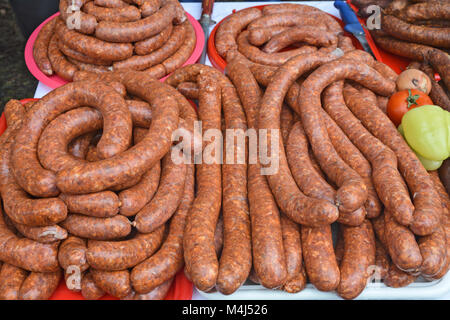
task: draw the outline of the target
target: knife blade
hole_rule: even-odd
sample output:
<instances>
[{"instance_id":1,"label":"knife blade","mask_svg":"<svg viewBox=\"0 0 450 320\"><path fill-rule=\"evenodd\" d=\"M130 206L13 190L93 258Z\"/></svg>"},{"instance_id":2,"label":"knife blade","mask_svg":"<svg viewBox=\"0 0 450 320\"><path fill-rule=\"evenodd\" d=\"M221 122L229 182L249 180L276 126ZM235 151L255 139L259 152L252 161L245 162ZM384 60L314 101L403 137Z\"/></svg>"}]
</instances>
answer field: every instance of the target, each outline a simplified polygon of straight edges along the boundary
<instances>
[{"instance_id":1,"label":"knife blade","mask_svg":"<svg viewBox=\"0 0 450 320\"><path fill-rule=\"evenodd\" d=\"M203 49L202 54L199 60L199 63L204 64L206 59L207 45L209 36L209 32L210 26L215 24L216 22L211 19L214 4L214 0L203 0L202 3L202 13L199 22L202 28L205 35L205 41Z\"/></svg>"},{"instance_id":2,"label":"knife blade","mask_svg":"<svg viewBox=\"0 0 450 320\"><path fill-rule=\"evenodd\" d=\"M334 5L339 11L342 19L345 25L344 30L348 32L353 34L360 43L365 51L369 53L375 57L374 53L373 53L367 40L363 26L360 23L355 13L346 1L334 1Z\"/></svg>"}]
</instances>

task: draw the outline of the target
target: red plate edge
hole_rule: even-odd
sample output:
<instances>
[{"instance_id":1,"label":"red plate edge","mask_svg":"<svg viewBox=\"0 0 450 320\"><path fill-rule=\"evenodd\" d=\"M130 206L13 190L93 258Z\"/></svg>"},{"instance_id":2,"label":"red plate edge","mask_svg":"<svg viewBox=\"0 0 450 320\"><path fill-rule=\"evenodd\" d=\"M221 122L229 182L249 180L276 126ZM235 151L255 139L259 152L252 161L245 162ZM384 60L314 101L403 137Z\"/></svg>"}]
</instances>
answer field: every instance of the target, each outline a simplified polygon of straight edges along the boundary
<instances>
[{"instance_id":1,"label":"red plate edge","mask_svg":"<svg viewBox=\"0 0 450 320\"><path fill-rule=\"evenodd\" d=\"M186 277L182 268L176 275L171 287L164 300L191 300L193 292L193 284ZM64 280L61 281L58 287L50 298L49 300L85 300L79 292L77 293L69 290L66 286ZM2 113L0 119L0 136L5 131L7 126L6 121L5 115L6 114ZM99 300L118 300L118 299L109 295L105 295ZM35 98L28 98L20 100L21 103L24 104L30 101L35 101L40 100Z\"/></svg>"},{"instance_id":2,"label":"red plate edge","mask_svg":"<svg viewBox=\"0 0 450 320\"><path fill-rule=\"evenodd\" d=\"M28 39L25 47L24 54L26 65L31 74L38 80L53 89L68 83L69 82L56 75L48 76L43 73L37 66L32 53L34 43L39 32L46 23L55 18L61 13L57 12L42 22L33 32ZM188 59L182 66L196 63L200 57L203 50L205 36L200 24L195 18L186 11L187 18L188 18L195 31L196 37L196 45L191 55ZM167 75L159 80L163 81L170 75Z\"/></svg>"},{"instance_id":3,"label":"red plate edge","mask_svg":"<svg viewBox=\"0 0 450 320\"><path fill-rule=\"evenodd\" d=\"M366 37L369 44L377 60L382 62L388 65L398 73L402 72L405 69L409 62L404 58L396 56L378 48L372 38L369 32L365 28ZM226 63L222 57L218 53L215 47L214 39L217 29L221 22L225 20L229 15L215 25L208 40L207 47L208 56L212 65L219 70L224 71L226 66ZM344 34L352 38L353 43L357 48L362 49L361 45L354 36L349 33L345 32ZM330 14L334 19L336 19L344 27L342 20ZM358 10L351 4L350 0L346 0L357 13ZM361 24L365 25L364 20L359 17L358 18ZM266 5L253 6L260 9ZM233 14L235 11L233 9Z\"/></svg>"}]
</instances>

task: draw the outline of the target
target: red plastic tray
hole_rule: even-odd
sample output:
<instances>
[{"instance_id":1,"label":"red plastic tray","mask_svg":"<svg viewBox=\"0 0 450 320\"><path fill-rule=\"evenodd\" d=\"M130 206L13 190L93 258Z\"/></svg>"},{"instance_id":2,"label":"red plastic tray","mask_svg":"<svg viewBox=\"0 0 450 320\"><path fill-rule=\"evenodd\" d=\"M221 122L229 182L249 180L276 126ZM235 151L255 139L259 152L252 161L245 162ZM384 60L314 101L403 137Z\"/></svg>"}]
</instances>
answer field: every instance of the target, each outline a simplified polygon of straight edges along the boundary
<instances>
[{"instance_id":1,"label":"red plastic tray","mask_svg":"<svg viewBox=\"0 0 450 320\"><path fill-rule=\"evenodd\" d=\"M220 24L230 16L227 16L218 23L216 25L212 31L208 40L207 48L208 50L208 56L210 60L212 65L219 70L224 71L226 64L225 60L219 55L216 49L215 44L215 35ZM381 61L382 57L381 53L375 45L372 38L368 32L366 32L366 36L368 41L377 60ZM362 47L356 38L352 34L345 32L345 35L350 37L355 47L362 50ZM330 14L336 21L338 21L341 26L344 27L344 24L342 20ZM262 9L266 5L260 5L258 6L254 6L254 8ZM237 12L233 9L233 13Z\"/></svg>"},{"instance_id":2,"label":"red plastic tray","mask_svg":"<svg viewBox=\"0 0 450 320\"><path fill-rule=\"evenodd\" d=\"M26 43L24 55L26 64L29 70L33 75L37 79L46 85L52 88L56 88L63 85L67 83L68 81L56 75L48 76L43 73L37 66L33 56L33 49L34 43L39 32L46 23L57 17L60 13L58 12L48 18L39 25L33 32L30 36ZM182 66L196 63L200 57L204 47L204 33L199 23L193 16L186 12L187 17L195 30L196 36L196 45L194 50L192 54L189 58ZM160 80L163 80L169 76L165 76Z\"/></svg>"},{"instance_id":3,"label":"red plastic tray","mask_svg":"<svg viewBox=\"0 0 450 320\"><path fill-rule=\"evenodd\" d=\"M183 270L181 270L176 275L171 287L164 300L191 300L193 291L193 284L185 276ZM79 292L78 293L71 291L67 288L64 280L63 279L54 293L50 298L50 300L85 300ZM5 116L3 112L0 118L0 136L5 131L7 126ZM105 295L99 300L119 300L114 297L109 295ZM21 100L22 105L29 101L36 101L40 99L30 98Z\"/></svg>"}]
</instances>

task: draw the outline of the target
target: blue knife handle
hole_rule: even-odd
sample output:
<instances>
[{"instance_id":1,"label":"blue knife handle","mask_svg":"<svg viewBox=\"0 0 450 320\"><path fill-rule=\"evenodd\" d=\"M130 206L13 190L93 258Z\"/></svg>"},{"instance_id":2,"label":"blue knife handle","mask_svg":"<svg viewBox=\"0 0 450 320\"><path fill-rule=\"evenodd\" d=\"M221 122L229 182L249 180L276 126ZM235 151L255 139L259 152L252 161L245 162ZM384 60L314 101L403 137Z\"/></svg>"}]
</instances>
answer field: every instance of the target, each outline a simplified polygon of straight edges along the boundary
<instances>
[{"instance_id":1,"label":"blue knife handle","mask_svg":"<svg viewBox=\"0 0 450 320\"><path fill-rule=\"evenodd\" d=\"M360 33L364 34L364 30L361 25L355 13L350 7L347 3L346 1L335 1L334 6L338 9L343 20L345 24L344 30L350 33Z\"/></svg>"}]
</instances>

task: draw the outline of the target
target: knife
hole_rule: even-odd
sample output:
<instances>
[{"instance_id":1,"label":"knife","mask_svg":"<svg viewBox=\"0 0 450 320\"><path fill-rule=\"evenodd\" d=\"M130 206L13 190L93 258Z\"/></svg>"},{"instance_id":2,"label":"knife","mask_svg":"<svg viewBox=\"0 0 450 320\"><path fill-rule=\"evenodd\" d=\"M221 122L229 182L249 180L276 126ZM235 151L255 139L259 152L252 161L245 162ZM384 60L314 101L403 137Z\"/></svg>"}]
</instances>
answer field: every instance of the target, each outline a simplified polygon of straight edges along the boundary
<instances>
[{"instance_id":1,"label":"knife","mask_svg":"<svg viewBox=\"0 0 450 320\"><path fill-rule=\"evenodd\" d=\"M202 27L203 31L205 35L205 41L203 49L202 54L199 60L199 63L204 64L206 59L207 45L209 36L209 32L210 26L215 24L216 22L211 19L214 4L214 0L203 0L202 3L202 13L199 22Z\"/></svg>"},{"instance_id":2,"label":"knife","mask_svg":"<svg viewBox=\"0 0 450 320\"><path fill-rule=\"evenodd\" d=\"M357 17L355 13L346 1L335 1L334 6L338 9L343 20L345 24L344 30L354 35L360 43L365 51L369 53L375 57L375 56L370 47L366 38L364 30Z\"/></svg>"}]
</instances>

